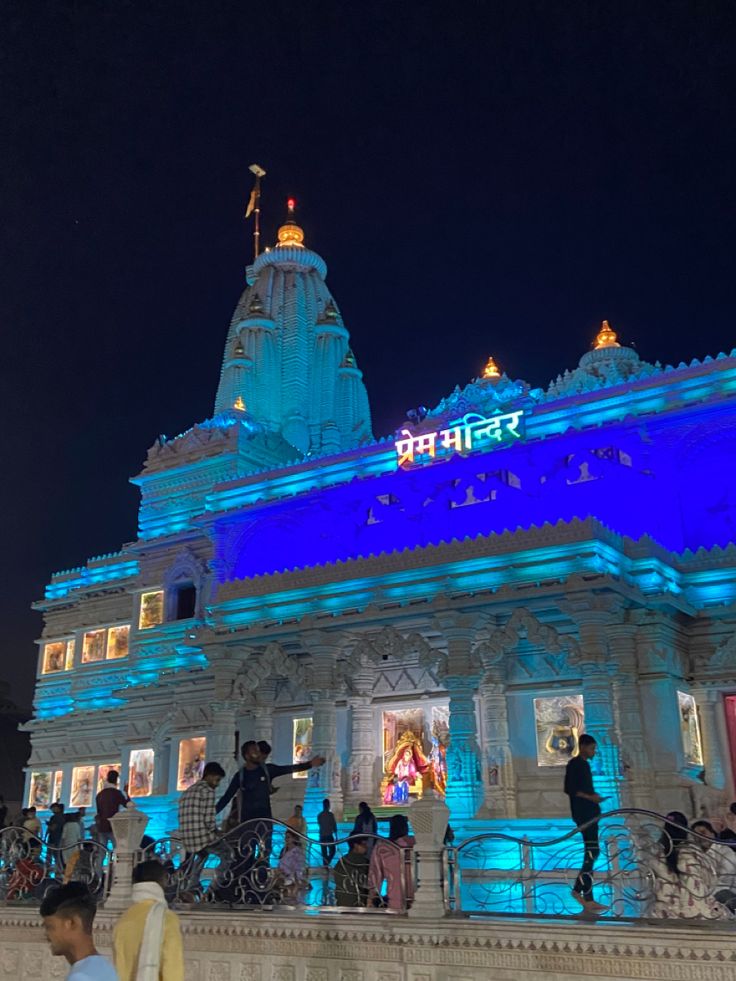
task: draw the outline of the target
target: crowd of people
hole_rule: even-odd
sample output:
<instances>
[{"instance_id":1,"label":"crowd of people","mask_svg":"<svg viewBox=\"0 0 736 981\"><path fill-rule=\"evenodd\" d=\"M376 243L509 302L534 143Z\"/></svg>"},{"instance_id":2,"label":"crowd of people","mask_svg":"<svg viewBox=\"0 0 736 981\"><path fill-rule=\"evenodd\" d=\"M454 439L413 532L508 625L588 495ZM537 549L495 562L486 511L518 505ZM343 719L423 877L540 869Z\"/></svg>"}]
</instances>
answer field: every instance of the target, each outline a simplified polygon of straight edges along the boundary
<instances>
[{"instance_id":1,"label":"crowd of people","mask_svg":"<svg viewBox=\"0 0 736 981\"><path fill-rule=\"evenodd\" d=\"M296 805L286 824L283 846L274 856L271 799L278 789L272 784L278 777L323 765L324 759L318 756L306 762L283 766L267 762L272 749L268 743L250 740L241 747L243 764L218 800L217 792L225 773L217 762L206 763L200 780L182 793L179 802L178 834L185 850L180 898L191 903L202 897L226 902L263 904L304 902L308 891L311 862L308 853L307 825L301 805ZM404 908L412 899L411 870L405 856L414 843L405 815L392 816L388 839L377 838L377 822L368 804L362 801L348 843L348 853L340 857L334 867L335 905L353 906L383 904L394 909ZM338 825L329 800L325 798L317 818L321 866L330 869L337 855ZM219 873L210 877L206 890L201 887L201 875L208 862L215 863ZM217 815L230 807L221 829L217 825Z\"/></svg>"},{"instance_id":2,"label":"crowd of people","mask_svg":"<svg viewBox=\"0 0 736 981\"><path fill-rule=\"evenodd\" d=\"M722 827L718 831L709 820L699 819L690 823L681 811L671 811L665 817L660 837L653 850L644 848L644 837L639 844L638 864L640 873L647 876L651 884L652 903L646 913L654 919L681 919L700 918L728 920L736 917L736 802L731 805ZM567 763L563 790L569 798L572 818L583 838L583 862L572 889L572 896L585 913L595 916L605 912L609 907L594 898L594 868L600 854L599 833L601 805L607 798L595 792L590 762L596 754L597 744L593 736L585 734L579 738L577 755Z\"/></svg>"},{"instance_id":3,"label":"crowd of people","mask_svg":"<svg viewBox=\"0 0 736 981\"><path fill-rule=\"evenodd\" d=\"M271 800L278 777L324 765L323 757L285 766L269 762L270 744L248 740L241 748L243 763L222 794L217 791L226 774L219 762L207 762L199 779L180 795L178 836L184 856L178 869L151 856L135 868L132 906L120 919L115 930L114 967L94 949L91 931L96 899L103 894L102 868L113 837L112 818L130 801L113 769L97 795L92 825L85 829L85 810L66 811L62 803L54 802L44 830L33 806L24 809L2 841L19 846L6 886L6 900L37 896L52 951L67 956L74 981L149 980L175 981L184 975L179 925L167 902L174 896L186 903L205 899L235 903L301 904L307 900L316 864L332 871L320 878L335 885L331 901L336 907L407 909L413 901L412 851L414 843L405 814L391 814L388 838L378 835L378 822L368 803L362 801L343 850L338 854L339 828L328 798L317 815L318 841L311 847L302 806L297 804L284 826L272 820ZM639 868L651 882L652 901L646 913L653 918L685 919L689 918L730 919L736 916L736 802L722 827L702 818L691 822L678 810L666 814L657 846L639 857ZM590 764L598 747L592 735L580 736L577 755L567 763L564 789L583 842L583 863L572 887L572 896L586 914L601 915L608 907L594 898L595 866L600 854L599 829L603 796L596 793ZM454 835L448 825L445 844L452 844ZM142 854L153 841L141 842ZM3 824L8 810L1 801Z\"/></svg>"}]
</instances>

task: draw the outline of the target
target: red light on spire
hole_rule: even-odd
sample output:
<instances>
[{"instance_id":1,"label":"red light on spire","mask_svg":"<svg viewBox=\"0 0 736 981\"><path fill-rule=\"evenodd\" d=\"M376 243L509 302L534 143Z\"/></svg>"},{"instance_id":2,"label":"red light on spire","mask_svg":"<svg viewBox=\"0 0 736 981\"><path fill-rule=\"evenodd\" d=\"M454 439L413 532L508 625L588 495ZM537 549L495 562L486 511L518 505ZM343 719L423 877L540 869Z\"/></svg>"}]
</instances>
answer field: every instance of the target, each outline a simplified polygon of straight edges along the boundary
<instances>
[{"instance_id":1,"label":"red light on spire","mask_svg":"<svg viewBox=\"0 0 736 981\"><path fill-rule=\"evenodd\" d=\"M295 209L296 203L295 199L291 197L287 199L287 207L290 213L293 213L294 209Z\"/></svg>"}]
</instances>

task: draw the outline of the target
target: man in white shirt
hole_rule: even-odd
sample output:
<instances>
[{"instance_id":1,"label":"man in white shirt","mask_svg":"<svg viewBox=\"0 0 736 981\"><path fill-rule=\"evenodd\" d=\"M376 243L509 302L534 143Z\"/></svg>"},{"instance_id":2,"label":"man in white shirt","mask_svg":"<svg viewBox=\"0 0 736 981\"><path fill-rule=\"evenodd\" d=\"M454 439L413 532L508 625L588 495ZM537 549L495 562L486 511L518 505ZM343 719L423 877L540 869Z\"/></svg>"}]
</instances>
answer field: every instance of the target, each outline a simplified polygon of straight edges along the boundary
<instances>
[{"instance_id":1,"label":"man in white shirt","mask_svg":"<svg viewBox=\"0 0 736 981\"><path fill-rule=\"evenodd\" d=\"M53 955L65 957L71 967L66 981L119 981L118 974L110 961L98 953L95 946L92 931L96 908L96 903L86 886L81 883L73 882L50 890L43 899L40 909L45 933Z\"/></svg>"}]
</instances>

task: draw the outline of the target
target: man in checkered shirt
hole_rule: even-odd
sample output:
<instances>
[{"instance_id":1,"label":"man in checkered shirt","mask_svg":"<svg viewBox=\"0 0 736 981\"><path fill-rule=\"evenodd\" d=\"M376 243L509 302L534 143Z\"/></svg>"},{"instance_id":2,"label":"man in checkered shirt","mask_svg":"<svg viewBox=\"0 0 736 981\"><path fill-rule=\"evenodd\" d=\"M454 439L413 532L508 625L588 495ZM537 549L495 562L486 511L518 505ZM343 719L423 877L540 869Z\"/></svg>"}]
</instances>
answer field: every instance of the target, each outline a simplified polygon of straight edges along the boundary
<instances>
[{"instance_id":1,"label":"man in checkered shirt","mask_svg":"<svg viewBox=\"0 0 736 981\"><path fill-rule=\"evenodd\" d=\"M215 798L215 790L226 773L218 762L210 762L205 765L202 778L182 793L179 802L179 835L185 848L186 890L194 889L198 883L200 872L208 855L215 850L215 844L219 837L216 825Z\"/></svg>"}]
</instances>

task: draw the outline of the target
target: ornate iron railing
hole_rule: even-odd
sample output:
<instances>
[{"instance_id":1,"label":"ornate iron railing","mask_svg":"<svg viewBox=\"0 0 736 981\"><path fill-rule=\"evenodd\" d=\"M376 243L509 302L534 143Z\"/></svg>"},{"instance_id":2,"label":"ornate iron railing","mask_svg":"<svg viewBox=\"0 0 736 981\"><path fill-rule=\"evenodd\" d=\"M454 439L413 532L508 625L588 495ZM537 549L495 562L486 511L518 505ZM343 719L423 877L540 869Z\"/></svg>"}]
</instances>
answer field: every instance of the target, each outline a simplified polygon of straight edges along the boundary
<instances>
[{"instance_id":1,"label":"ornate iron railing","mask_svg":"<svg viewBox=\"0 0 736 981\"><path fill-rule=\"evenodd\" d=\"M412 901L415 876L412 850L400 847L390 840L373 835L359 836L366 849L362 854L349 850L353 836L327 843L314 840L273 818L245 822L219 837L206 849L193 855L186 852L182 840L175 834L155 841L139 854L139 860L155 857L168 868L167 897L172 904L206 909L227 906L257 909L291 908L328 909L364 913L404 913Z\"/></svg>"},{"instance_id":2,"label":"ornate iron railing","mask_svg":"<svg viewBox=\"0 0 736 981\"><path fill-rule=\"evenodd\" d=\"M584 848L582 833L575 829L555 838L539 841L494 832L477 835L444 850L445 905L448 912L464 915L556 917L589 915L613 919L731 919L736 908L736 851L704 834L695 833L655 812L624 808L600 815L581 829L597 828L600 851L592 872L594 900L604 909L583 906L573 895L573 886L583 862Z\"/></svg>"},{"instance_id":3,"label":"ornate iron railing","mask_svg":"<svg viewBox=\"0 0 736 981\"><path fill-rule=\"evenodd\" d=\"M11 827L0 830L0 904L38 904L49 888L71 881L83 882L96 897L103 900L108 891L113 855L105 846L92 839L84 839L66 847L54 847L22 827Z\"/></svg>"}]
</instances>

